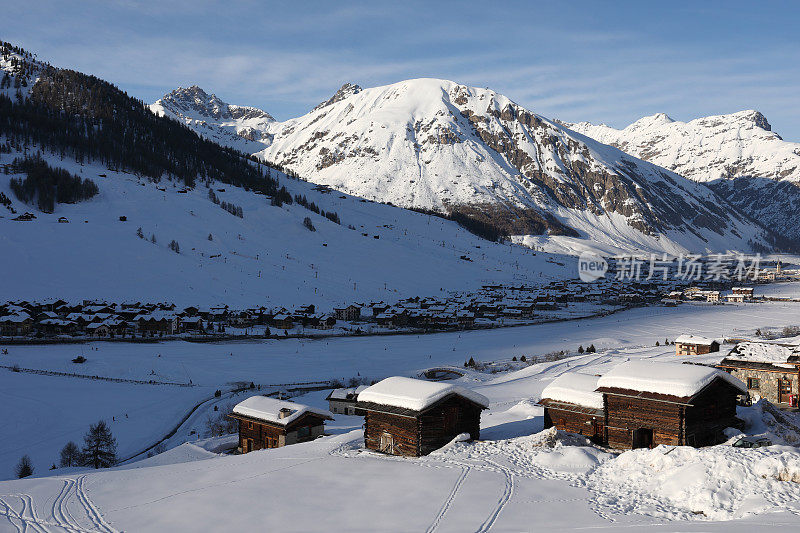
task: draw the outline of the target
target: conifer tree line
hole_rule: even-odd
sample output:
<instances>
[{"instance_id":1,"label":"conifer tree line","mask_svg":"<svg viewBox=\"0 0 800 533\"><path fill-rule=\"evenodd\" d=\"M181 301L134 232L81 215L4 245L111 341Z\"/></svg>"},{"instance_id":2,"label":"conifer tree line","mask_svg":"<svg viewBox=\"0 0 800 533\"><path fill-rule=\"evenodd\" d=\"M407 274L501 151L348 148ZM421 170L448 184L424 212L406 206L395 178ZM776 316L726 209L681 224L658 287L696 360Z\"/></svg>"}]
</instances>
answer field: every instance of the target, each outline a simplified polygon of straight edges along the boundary
<instances>
[{"instance_id":1,"label":"conifer tree line","mask_svg":"<svg viewBox=\"0 0 800 533\"><path fill-rule=\"evenodd\" d=\"M98 193L98 188L92 180L74 175L62 168L55 168L48 165L39 153L21 158L15 158L11 166L15 172L25 173L26 177L22 179L12 178L10 182L11 189L20 200L26 203L31 203L35 200L40 210L47 213L52 213L56 203L73 203L93 197Z\"/></svg>"},{"instance_id":2,"label":"conifer tree line","mask_svg":"<svg viewBox=\"0 0 800 533\"><path fill-rule=\"evenodd\" d=\"M261 192L270 196L277 196L281 188L269 167L263 164L254 164L248 156L206 140L185 126L165 117L158 117L147 109L145 102L131 97L113 85L96 77L69 70L43 65L38 75L39 79L30 89L29 98L12 98L0 94L0 134L14 146L36 145L53 151L63 157L69 156L80 162L99 162L113 169L125 170L156 180L171 178L182 181L187 186L194 186L196 179L211 179ZM12 51L25 56L24 52L9 44L0 42L0 52L7 56ZM29 72L32 64L12 58L21 64L15 72ZM282 201L292 203L289 192L282 194ZM14 79L24 78L15 74Z\"/></svg>"},{"instance_id":3,"label":"conifer tree line","mask_svg":"<svg viewBox=\"0 0 800 533\"><path fill-rule=\"evenodd\" d=\"M305 195L295 195L294 199L296 203L306 208L311 211L321 215L335 223L341 224L340 220L336 212L326 212L318 207L314 202L309 202Z\"/></svg>"}]
</instances>

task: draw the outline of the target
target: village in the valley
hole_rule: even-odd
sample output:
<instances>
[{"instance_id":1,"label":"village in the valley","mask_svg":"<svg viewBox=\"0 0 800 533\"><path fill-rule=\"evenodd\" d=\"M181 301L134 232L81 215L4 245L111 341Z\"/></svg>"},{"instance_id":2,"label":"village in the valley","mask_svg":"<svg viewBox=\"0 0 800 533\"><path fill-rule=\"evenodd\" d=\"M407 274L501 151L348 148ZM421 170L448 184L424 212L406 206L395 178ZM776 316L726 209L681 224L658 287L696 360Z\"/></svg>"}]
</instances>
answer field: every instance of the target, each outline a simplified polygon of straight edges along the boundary
<instances>
[{"instance_id":1,"label":"village in the valley","mask_svg":"<svg viewBox=\"0 0 800 533\"><path fill-rule=\"evenodd\" d=\"M260 306L237 310L226 305L178 307L173 303L87 301L71 302L60 299L41 301L10 301L0 304L0 339L7 343L46 342L78 342L94 339L133 341L176 339L217 340L252 337L292 337L426 332L524 325L556 320L567 320L601 315L635 306L652 305L674 306L684 302L703 302L715 304L765 301L772 298L758 294L753 286L740 286L728 279L660 279L622 280L611 277L587 285L558 280L544 287L486 284L474 293L462 292L439 296L410 297L391 303L380 301L350 303L333 309L319 309L313 304L300 303L294 308ZM778 260L772 267L761 268L754 282L762 284L793 280L799 276L797 272L784 270Z\"/></svg>"}]
</instances>

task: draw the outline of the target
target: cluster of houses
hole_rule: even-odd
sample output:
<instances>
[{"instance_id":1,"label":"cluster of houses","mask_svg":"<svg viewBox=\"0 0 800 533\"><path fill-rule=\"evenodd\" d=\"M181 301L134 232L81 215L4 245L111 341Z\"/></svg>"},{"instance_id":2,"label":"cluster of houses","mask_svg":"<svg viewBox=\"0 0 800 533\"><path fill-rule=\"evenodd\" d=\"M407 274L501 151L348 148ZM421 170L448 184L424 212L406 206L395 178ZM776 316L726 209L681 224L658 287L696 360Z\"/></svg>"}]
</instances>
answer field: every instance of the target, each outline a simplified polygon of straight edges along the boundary
<instances>
[{"instance_id":1,"label":"cluster of houses","mask_svg":"<svg viewBox=\"0 0 800 533\"><path fill-rule=\"evenodd\" d=\"M702 289L698 287L690 287L683 290L670 291L661 301L666 304L677 304L683 301L701 301L711 303L719 303L725 301L732 303L741 303L747 301L751 301L755 299L753 287L738 287L734 286L728 291L724 293L720 290Z\"/></svg>"},{"instance_id":2,"label":"cluster of houses","mask_svg":"<svg viewBox=\"0 0 800 533\"><path fill-rule=\"evenodd\" d=\"M103 302L85 301L79 304L71 304L63 300L55 300L46 302L30 302L24 301L10 302L0 305L0 336L10 337L31 336L45 337L58 336L85 336L101 338L133 336L138 334L142 336L172 335L182 331L202 330L204 324L201 317L190 316L185 312L176 312L174 304L161 303L157 304L125 303L120 305Z\"/></svg>"},{"instance_id":3,"label":"cluster of houses","mask_svg":"<svg viewBox=\"0 0 800 533\"><path fill-rule=\"evenodd\" d=\"M595 443L617 449L631 449L664 445L708 446L726 441L725 428L743 426L743 421L736 417L736 405L763 398L782 408L797 408L800 395L800 344L745 341L738 343L717 364L666 362L638 360L623 362L601 376L569 371L555 379L542 391L539 403L544 409L544 426L584 435ZM390 376L374 385L335 389L327 397L329 411L260 396L249 398L234 408L232 416L239 420L239 449L241 453L314 439L324 433L324 422L336 414L364 416L364 442L367 449L395 455L412 456L425 455L466 433L472 440L480 437L480 413L490 405L488 399L469 389L444 382ZM676 355L700 356L720 352L720 341L694 335L683 335L675 341Z\"/></svg>"},{"instance_id":4,"label":"cluster of houses","mask_svg":"<svg viewBox=\"0 0 800 533\"><path fill-rule=\"evenodd\" d=\"M356 389L338 389L329 396L331 411L323 410L296 403L260 396L251 397L235 406L230 416L239 421L239 441L238 452L242 453L312 440L323 434L325 421L333 419L332 412L364 416L365 448L393 455L414 456L425 455L443 446L460 434L468 434L471 439L478 439L480 434L480 413L489 406L489 400L478 393L456 385L402 377L391 377L369 386Z\"/></svg>"},{"instance_id":5,"label":"cluster of houses","mask_svg":"<svg viewBox=\"0 0 800 533\"><path fill-rule=\"evenodd\" d=\"M291 329L297 324L320 329L330 329L338 320L335 315L316 313L314 305L301 306L291 312L283 308L274 310L263 307L235 310L222 306L203 308L191 306L181 310L171 303L157 303L125 302L121 304L86 300L75 305L60 299L43 302L13 301L0 304L0 337L35 337L82 336L94 338L159 337L187 334L192 335L224 332L227 327L246 328L257 326ZM336 315L347 314L347 307L340 314L337 309Z\"/></svg>"},{"instance_id":6,"label":"cluster of houses","mask_svg":"<svg viewBox=\"0 0 800 533\"><path fill-rule=\"evenodd\" d=\"M600 282L590 285L559 281L543 287L486 285L477 292L452 293L442 297L410 297L391 304L381 301L356 303L334 308L328 313L319 312L314 305L299 305L293 309L257 307L237 310L225 305L204 308L192 306L179 310L173 303L113 302L86 300L74 304L60 299L42 301L10 301L0 305L0 337L53 337L62 336L102 338L149 337L219 333L229 328L252 328L260 326L286 332L298 327L328 331L342 321L348 325L373 324L386 328L448 329L471 328L477 325L490 326L497 323L525 323L542 314L559 310L570 304L589 302L614 306L634 302L657 301L660 292L659 288L625 285L613 282Z\"/></svg>"}]
</instances>

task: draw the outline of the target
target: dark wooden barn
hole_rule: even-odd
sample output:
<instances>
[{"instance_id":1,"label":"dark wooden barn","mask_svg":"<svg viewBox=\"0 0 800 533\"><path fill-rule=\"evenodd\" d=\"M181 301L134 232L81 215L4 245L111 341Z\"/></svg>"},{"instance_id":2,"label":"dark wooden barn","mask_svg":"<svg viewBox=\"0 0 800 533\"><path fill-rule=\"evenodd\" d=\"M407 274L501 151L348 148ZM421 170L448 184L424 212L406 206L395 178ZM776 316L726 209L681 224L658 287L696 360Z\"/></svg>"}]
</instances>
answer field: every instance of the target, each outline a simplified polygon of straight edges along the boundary
<instances>
[{"instance_id":1,"label":"dark wooden barn","mask_svg":"<svg viewBox=\"0 0 800 533\"><path fill-rule=\"evenodd\" d=\"M239 421L239 452L243 453L268 448L275 448L315 439L323 434L325 420L334 420L330 412L291 402L279 400L263 396L252 396L235 406L230 416Z\"/></svg>"},{"instance_id":2,"label":"dark wooden barn","mask_svg":"<svg viewBox=\"0 0 800 533\"><path fill-rule=\"evenodd\" d=\"M651 447L661 444L699 446L713 445L725 441L724 428L740 426L741 422L736 416L737 397L747 393L747 388L741 381L717 369L699 365L631 361L617 366L599 378L597 392L603 393L605 418L605 443L611 447L621 449Z\"/></svg>"},{"instance_id":3,"label":"dark wooden barn","mask_svg":"<svg viewBox=\"0 0 800 533\"><path fill-rule=\"evenodd\" d=\"M600 444L604 443L604 425L605 417L603 395L595 391L597 387L598 376L578 373L565 373L554 380L543 390L539 405L544 406L544 429L555 427L560 430L583 435L589 438L594 442Z\"/></svg>"},{"instance_id":4,"label":"dark wooden barn","mask_svg":"<svg viewBox=\"0 0 800 533\"><path fill-rule=\"evenodd\" d=\"M357 407L365 413L364 434L366 448L394 455L413 456L426 455L448 443L460 434L467 433L472 440L480 438L480 412L488 407L489 401L484 396L464 388L453 385L401 377L390 377L360 392L358 396Z\"/></svg>"}]
</instances>

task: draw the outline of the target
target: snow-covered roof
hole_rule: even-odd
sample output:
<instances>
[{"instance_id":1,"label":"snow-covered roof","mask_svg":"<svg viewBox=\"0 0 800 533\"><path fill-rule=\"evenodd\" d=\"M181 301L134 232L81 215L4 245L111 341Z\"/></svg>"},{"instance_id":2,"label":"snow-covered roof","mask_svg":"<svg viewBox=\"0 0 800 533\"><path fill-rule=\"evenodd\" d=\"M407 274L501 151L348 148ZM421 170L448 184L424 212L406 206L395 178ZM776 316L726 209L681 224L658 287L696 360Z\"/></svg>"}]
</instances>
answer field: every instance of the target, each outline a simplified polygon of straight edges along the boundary
<instances>
[{"instance_id":1,"label":"snow-covered roof","mask_svg":"<svg viewBox=\"0 0 800 533\"><path fill-rule=\"evenodd\" d=\"M387 378L363 390L358 396L358 402L368 402L419 411L423 410L449 395L454 394L461 396L483 407L489 407L489 399L474 391L455 385L437 382L432 382L410 378L396 376Z\"/></svg>"},{"instance_id":2,"label":"snow-covered roof","mask_svg":"<svg viewBox=\"0 0 800 533\"><path fill-rule=\"evenodd\" d=\"M598 409L603 409L603 397L602 393L594 392L597 388L598 376L573 372L569 372L561 375L544 388L541 395L541 399L548 399L560 402L565 402Z\"/></svg>"},{"instance_id":3,"label":"snow-covered roof","mask_svg":"<svg viewBox=\"0 0 800 533\"><path fill-rule=\"evenodd\" d=\"M356 400L359 393L369 387L365 385L361 385L355 388L339 388L332 390L326 399L341 400Z\"/></svg>"},{"instance_id":4,"label":"snow-covered roof","mask_svg":"<svg viewBox=\"0 0 800 533\"><path fill-rule=\"evenodd\" d=\"M706 338L706 337L688 334L683 334L676 338L675 341L676 344L687 344L702 345L706 345L710 346L716 339Z\"/></svg>"},{"instance_id":5,"label":"snow-covered roof","mask_svg":"<svg viewBox=\"0 0 800 533\"><path fill-rule=\"evenodd\" d=\"M744 393L748 392L746 386L738 379L723 371L706 366L674 363L664 363L648 361L629 361L615 367L598 379L598 388L615 388L660 394L684 398L692 397L717 378L723 379Z\"/></svg>"},{"instance_id":6,"label":"snow-covered roof","mask_svg":"<svg viewBox=\"0 0 800 533\"><path fill-rule=\"evenodd\" d=\"M798 355L798 351L797 347L765 342L743 342L736 345L726 357L729 360L746 361L750 362L767 363L778 365L784 365L790 368L794 366L786 364L789 357L793 355Z\"/></svg>"},{"instance_id":7,"label":"snow-covered roof","mask_svg":"<svg viewBox=\"0 0 800 533\"><path fill-rule=\"evenodd\" d=\"M259 395L250 397L236 405L233 410L233 413L279 425L285 426L296 420L307 413L312 413L333 420L333 416L329 411L300 404L288 401L281 400ZM285 410L291 411L281 419L281 410Z\"/></svg>"}]
</instances>

